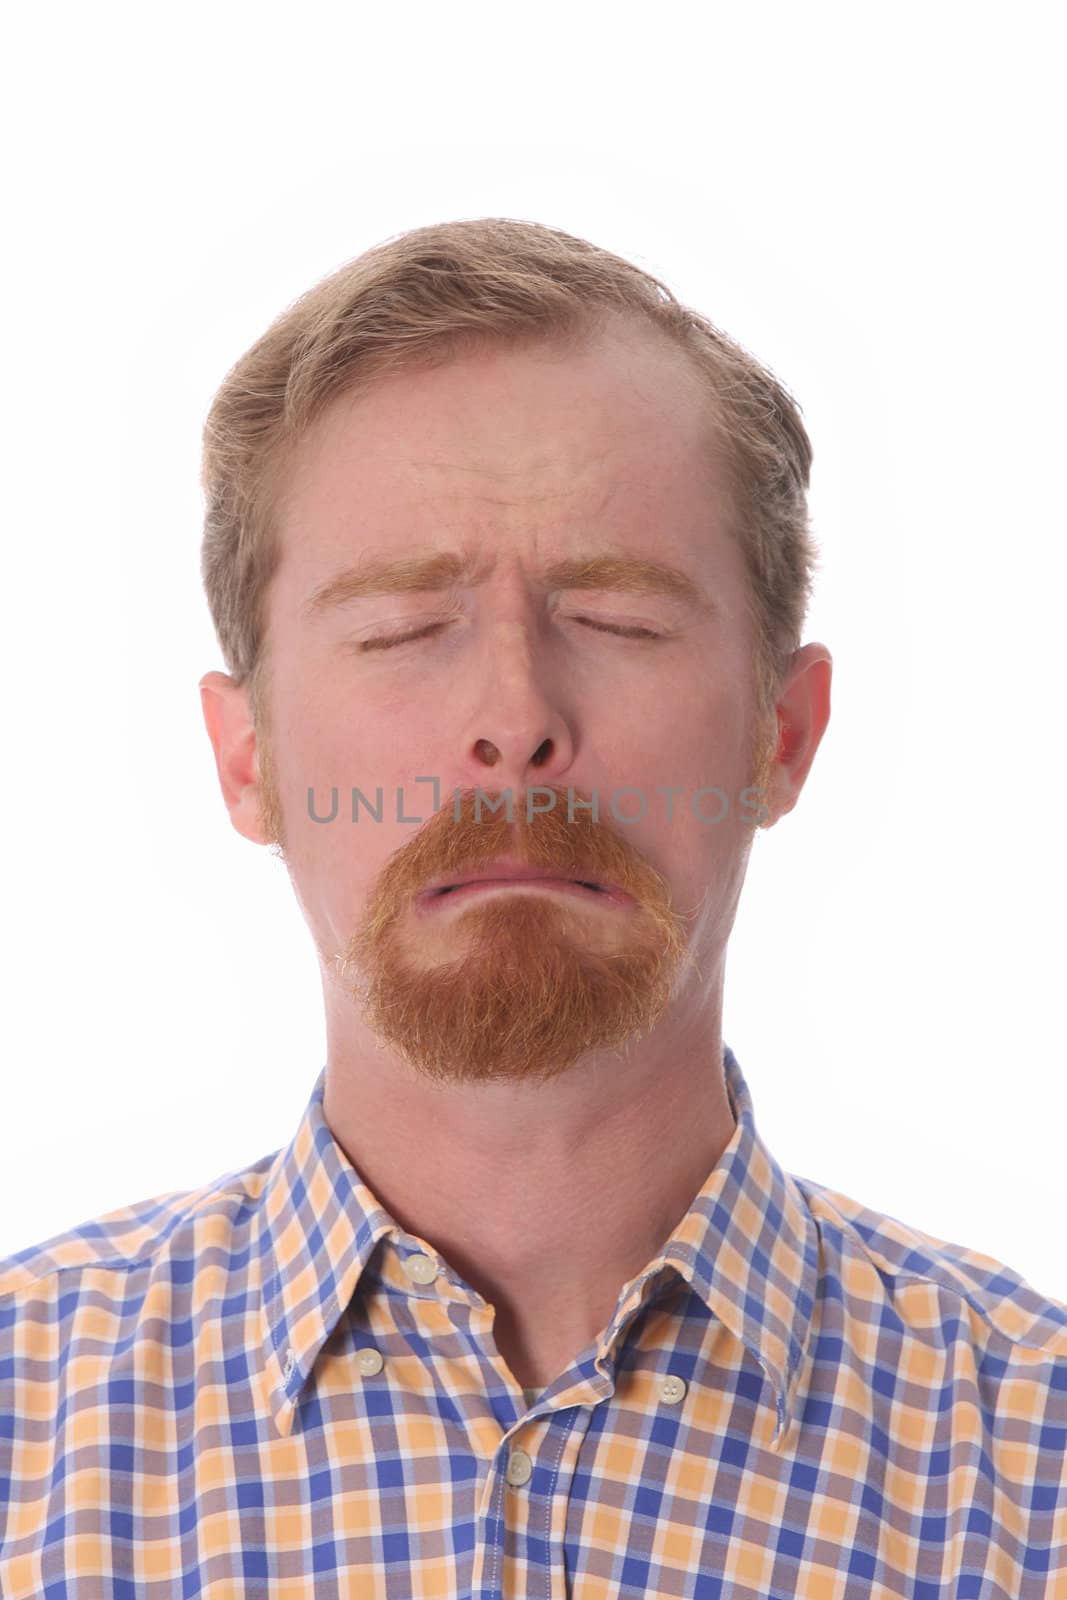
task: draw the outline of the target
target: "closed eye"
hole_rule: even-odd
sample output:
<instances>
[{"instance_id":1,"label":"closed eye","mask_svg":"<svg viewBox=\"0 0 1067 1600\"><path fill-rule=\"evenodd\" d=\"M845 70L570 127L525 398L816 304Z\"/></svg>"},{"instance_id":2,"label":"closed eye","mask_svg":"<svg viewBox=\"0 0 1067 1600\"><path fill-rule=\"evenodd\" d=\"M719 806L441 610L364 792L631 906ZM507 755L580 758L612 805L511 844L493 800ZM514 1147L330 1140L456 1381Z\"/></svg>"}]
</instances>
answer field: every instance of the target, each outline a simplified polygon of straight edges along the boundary
<instances>
[{"instance_id":1,"label":"closed eye","mask_svg":"<svg viewBox=\"0 0 1067 1600\"><path fill-rule=\"evenodd\" d=\"M403 635L376 637L356 642L359 652L391 649L437 632L448 624L439 622ZM582 623L596 631L608 632L623 637L662 641L666 636L641 626L625 627L600 623L585 617L576 617L570 620Z\"/></svg>"},{"instance_id":2,"label":"closed eye","mask_svg":"<svg viewBox=\"0 0 1067 1600\"><path fill-rule=\"evenodd\" d=\"M597 631L609 632L624 637L662 640L665 636L660 634L653 630L638 626L626 627L595 622L591 619L582 617L572 619L581 622Z\"/></svg>"},{"instance_id":3,"label":"closed eye","mask_svg":"<svg viewBox=\"0 0 1067 1600\"><path fill-rule=\"evenodd\" d=\"M443 627L444 623L438 623L405 635L371 638L356 642L356 647L359 652L390 649L406 643L433 632Z\"/></svg>"}]
</instances>

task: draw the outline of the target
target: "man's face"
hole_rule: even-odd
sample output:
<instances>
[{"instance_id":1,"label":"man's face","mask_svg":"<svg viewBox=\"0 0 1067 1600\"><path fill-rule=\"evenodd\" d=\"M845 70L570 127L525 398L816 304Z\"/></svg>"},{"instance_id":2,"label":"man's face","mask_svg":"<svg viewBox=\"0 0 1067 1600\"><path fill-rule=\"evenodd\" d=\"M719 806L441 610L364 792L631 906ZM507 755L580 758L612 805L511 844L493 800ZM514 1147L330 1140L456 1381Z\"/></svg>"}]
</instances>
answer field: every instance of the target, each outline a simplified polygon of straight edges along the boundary
<instances>
[{"instance_id":1,"label":"man's face","mask_svg":"<svg viewBox=\"0 0 1067 1600\"><path fill-rule=\"evenodd\" d=\"M726 947L751 845L758 799L743 793L757 779L754 665L742 557L728 530L724 485L710 453L707 411L695 375L651 333L622 324L578 354L546 345L496 348L379 382L364 397L337 400L304 441L279 520L282 559L270 592L268 723L258 731L265 838L277 840L319 952L330 1004L355 1006L376 1035L440 1082L551 1078L591 1050L615 1048L646 1035L665 1014L695 1013ZM470 558L474 569L440 588L347 590L311 605L339 572L451 553ZM674 591L627 585L626 568L602 569L597 588L553 567L607 557L656 563L682 576ZM501 858L560 874L557 881L427 892L501 865ZM476 790L493 800L510 794L513 813L476 803Z\"/></svg>"}]
</instances>

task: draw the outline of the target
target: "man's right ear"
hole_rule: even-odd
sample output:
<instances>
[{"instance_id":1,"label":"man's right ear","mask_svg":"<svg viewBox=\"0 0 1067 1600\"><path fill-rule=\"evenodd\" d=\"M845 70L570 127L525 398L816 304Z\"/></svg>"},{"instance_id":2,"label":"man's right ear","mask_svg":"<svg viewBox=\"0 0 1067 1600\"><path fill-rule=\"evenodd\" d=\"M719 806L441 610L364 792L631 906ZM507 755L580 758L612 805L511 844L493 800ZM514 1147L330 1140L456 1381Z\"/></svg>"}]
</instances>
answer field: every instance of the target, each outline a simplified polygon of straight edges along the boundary
<instances>
[{"instance_id":1,"label":"man's right ear","mask_svg":"<svg viewBox=\"0 0 1067 1600\"><path fill-rule=\"evenodd\" d=\"M220 787L233 826L242 836L257 844L271 844L264 826L256 736L245 687L223 672L210 671L200 679L199 685L204 722L213 748Z\"/></svg>"}]
</instances>

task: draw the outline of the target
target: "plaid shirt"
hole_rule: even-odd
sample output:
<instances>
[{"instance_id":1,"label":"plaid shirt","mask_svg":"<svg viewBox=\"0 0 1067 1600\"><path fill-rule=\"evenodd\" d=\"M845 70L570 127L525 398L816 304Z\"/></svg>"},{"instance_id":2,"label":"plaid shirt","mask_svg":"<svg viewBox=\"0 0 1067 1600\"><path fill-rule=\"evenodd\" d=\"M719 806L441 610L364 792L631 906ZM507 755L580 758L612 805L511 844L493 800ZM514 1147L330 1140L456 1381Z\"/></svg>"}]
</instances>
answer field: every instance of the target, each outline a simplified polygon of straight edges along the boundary
<instances>
[{"instance_id":1,"label":"plaid shirt","mask_svg":"<svg viewBox=\"0 0 1067 1600\"><path fill-rule=\"evenodd\" d=\"M918 1231L779 1167L757 1134L749 1090L730 1049L723 1054L737 1125L730 1143L661 1253L623 1287L608 1325L530 1405L492 1343L493 1309L426 1240L402 1230L383 1209L335 1141L322 1115L323 1070L289 1147L197 1190L143 1200L0 1262L0 1592L5 1600L173 1600L196 1596L445 1600L678 1596L732 1600L1067 1600L1067 1306L1042 1296L1002 1263Z\"/></svg>"}]
</instances>

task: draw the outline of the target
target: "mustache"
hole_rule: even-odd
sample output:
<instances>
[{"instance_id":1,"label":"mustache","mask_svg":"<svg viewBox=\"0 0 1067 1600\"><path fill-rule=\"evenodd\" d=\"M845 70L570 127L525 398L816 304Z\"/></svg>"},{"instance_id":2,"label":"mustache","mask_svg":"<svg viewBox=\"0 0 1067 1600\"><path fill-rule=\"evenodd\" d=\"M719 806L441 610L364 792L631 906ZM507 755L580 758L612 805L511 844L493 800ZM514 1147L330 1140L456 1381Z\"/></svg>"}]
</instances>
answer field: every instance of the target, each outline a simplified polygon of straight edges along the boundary
<instances>
[{"instance_id":1,"label":"mustache","mask_svg":"<svg viewBox=\"0 0 1067 1600\"><path fill-rule=\"evenodd\" d=\"M452 805L437 810L412 838L404 843L385 863L366 918L372 935L420 895L439 887L488 875L495 866L507 877L509 867L606 887L665 913L670 905L670 888L663 876L622 836L595 818L589 803L566 804L568 790L539 785L539 791L553 795L556 804L545 810L518 807L513 815L484 806L485 789L457 789Z\"/></svg>"}]
</instances>

